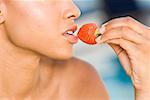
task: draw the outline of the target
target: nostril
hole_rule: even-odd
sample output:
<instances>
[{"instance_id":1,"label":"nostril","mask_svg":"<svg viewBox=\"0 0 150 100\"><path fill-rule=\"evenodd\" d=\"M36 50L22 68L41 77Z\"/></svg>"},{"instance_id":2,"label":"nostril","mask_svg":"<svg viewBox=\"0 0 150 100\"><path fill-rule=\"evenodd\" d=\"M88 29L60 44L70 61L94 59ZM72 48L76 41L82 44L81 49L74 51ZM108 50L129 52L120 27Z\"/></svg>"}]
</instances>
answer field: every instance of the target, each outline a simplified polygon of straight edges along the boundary
<instances>
[{"instance_id":1,"label":"nostril","mask_svg":"<svg viewBox=\"0 0 150 100\"><path fill-rule=\"evenodd\" d=\"M70 7L70 5L68 9L65 9L65 11L63 13L64 18L67 19L73 19L73 20L77 19L80 15L81 14L80 10L77 6L73 4L74 5Z\"/></svg>"},{"instance_id":2,"label":"nostril","mask_svg":"<svg viewBox=\"0 0 150 100\"><path fill-rule=\"evenodd\" d=\"M67 17L69 18L68 19L77 17L75 15L71 15Z\"/></svg>"}]
</instances>

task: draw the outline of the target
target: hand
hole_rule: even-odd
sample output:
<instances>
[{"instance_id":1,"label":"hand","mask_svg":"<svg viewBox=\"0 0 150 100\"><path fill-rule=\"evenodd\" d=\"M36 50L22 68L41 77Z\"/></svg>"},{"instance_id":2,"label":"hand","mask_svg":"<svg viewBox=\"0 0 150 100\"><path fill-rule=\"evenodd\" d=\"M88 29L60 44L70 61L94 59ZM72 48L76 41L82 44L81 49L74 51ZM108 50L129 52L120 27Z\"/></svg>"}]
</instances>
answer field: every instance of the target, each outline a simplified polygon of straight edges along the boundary
<instances>
[{"instance_id":1,"label":"hand","mask_svg":"<svg viewBox=\"0 0 150 100\"><path fill-rule=\"evenodd\" d=\"M136 96L137 100L150 100L150 97L148 97L150 94L150 28L142 24L134 19L130 17L125 17L121 18L118 18L110 21L103 25L101 29L102 36L97 38L97 43L108 43L114 50L118 56L119 59L123 67L128 75L130 76L136 91Z\"/></svg>"}]
</instances>

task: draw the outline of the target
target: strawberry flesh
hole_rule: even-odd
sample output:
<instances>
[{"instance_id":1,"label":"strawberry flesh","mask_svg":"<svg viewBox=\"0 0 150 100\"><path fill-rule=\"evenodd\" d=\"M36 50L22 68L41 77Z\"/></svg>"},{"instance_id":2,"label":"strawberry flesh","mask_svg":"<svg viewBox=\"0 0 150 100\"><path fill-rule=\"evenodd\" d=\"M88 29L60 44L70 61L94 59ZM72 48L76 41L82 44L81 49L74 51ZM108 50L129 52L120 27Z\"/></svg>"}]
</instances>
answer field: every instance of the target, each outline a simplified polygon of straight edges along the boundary
<instances>
[{"instance_id":1,"label":"strawberry flesh","mask_svg":"<svg viewBox=\"0 0 150 100\"><path fill-rule=\"evenodd\" d=\"M92 45L96 44L96 38L101 35L99 32L99 28L97 24L93 23L88 23L90 24L86 24L81 27L77 35L78 35L79 39L85 43Z\"/></svg>"}]
</instances>

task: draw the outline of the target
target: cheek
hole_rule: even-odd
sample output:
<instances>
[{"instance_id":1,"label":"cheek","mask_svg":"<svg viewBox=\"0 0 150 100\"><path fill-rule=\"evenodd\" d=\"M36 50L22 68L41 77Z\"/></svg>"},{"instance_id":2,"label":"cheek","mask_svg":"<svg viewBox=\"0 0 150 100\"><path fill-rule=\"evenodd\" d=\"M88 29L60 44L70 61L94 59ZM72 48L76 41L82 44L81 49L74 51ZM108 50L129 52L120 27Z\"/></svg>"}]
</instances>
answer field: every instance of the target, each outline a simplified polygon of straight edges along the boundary
<instances>
[{"instance_id":1,"label":"cheek","mask_svg":"<svg viewBox=\"0 0 150 100\"><path fill-rule=\"evenodd\" d=\"M70 56L72 53L72 45L67 42L66 41L62 35L61 30L59 25L61 25L60 16L61 16L59 10L52 8L54 9L49 10L45 8L29 9L23 9L17 10L17 13L15 12L17 8L15 9L13 9L9 10L8 16L6 20L5 25L7 29L8 33L9 38L10 37L14 44L18 46L36 51L48 56L57 58L61 56L62 57L70 57ZM51 13L53 10L53 16Z\"/></svg>"},{"instance_id":2,"label":"cheek","mask_svg":"<svg viewBox=\"0 0 150 100\"><path fill-rule=\"evenodd\" d=\"M45 37L49 38L48 37L54 38L56 34L49 34L52 33L56 33L57 27L54 27L57 25L53 25L49 24L51 23L51 20L53 24L55 19L56 20L56 19L49 18L48 20L46 17L43 17L47 15L40 15L40 16L36 14L35 15L32 11L32 15L30 10L30 15L28 14L29 15L25 15L27 14L19 16L17 15L13 15L9 16L9 17L5 23L6 26L9 32L9 36L15 41L15 40L19 40L21 42L29 40L31 41L32 39L32 41L36 40L41 38L41 39ZM52 30L49 29L54 29ZM56 23L58 22L54 22ZM34 37L34 40L33 39Z\"/></svg>"}]
</instances>

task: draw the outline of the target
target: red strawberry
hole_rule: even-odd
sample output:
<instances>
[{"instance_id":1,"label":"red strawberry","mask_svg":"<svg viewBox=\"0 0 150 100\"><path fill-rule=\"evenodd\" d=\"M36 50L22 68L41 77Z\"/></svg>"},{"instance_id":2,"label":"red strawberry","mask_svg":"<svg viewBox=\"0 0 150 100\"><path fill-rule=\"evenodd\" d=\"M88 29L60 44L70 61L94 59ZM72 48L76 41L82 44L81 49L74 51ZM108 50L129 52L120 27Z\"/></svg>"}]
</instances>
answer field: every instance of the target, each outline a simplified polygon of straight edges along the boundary
<instances>
[{"instance_id":1,"label":"red strawberry","mask_svg":"<svg viewBox=\"0 0 150 100\"><path fill-rule=\"evenodd\" d=\"M86 24L81 27L77 35L78 35L79 39L84 42L88 44L92 45L96 44L96 41L95 41L97 37L101 35L99 32L99 28L98 25L97 25L94 23L88 23L90 24Z\"/></svg>"}]
</instances>

